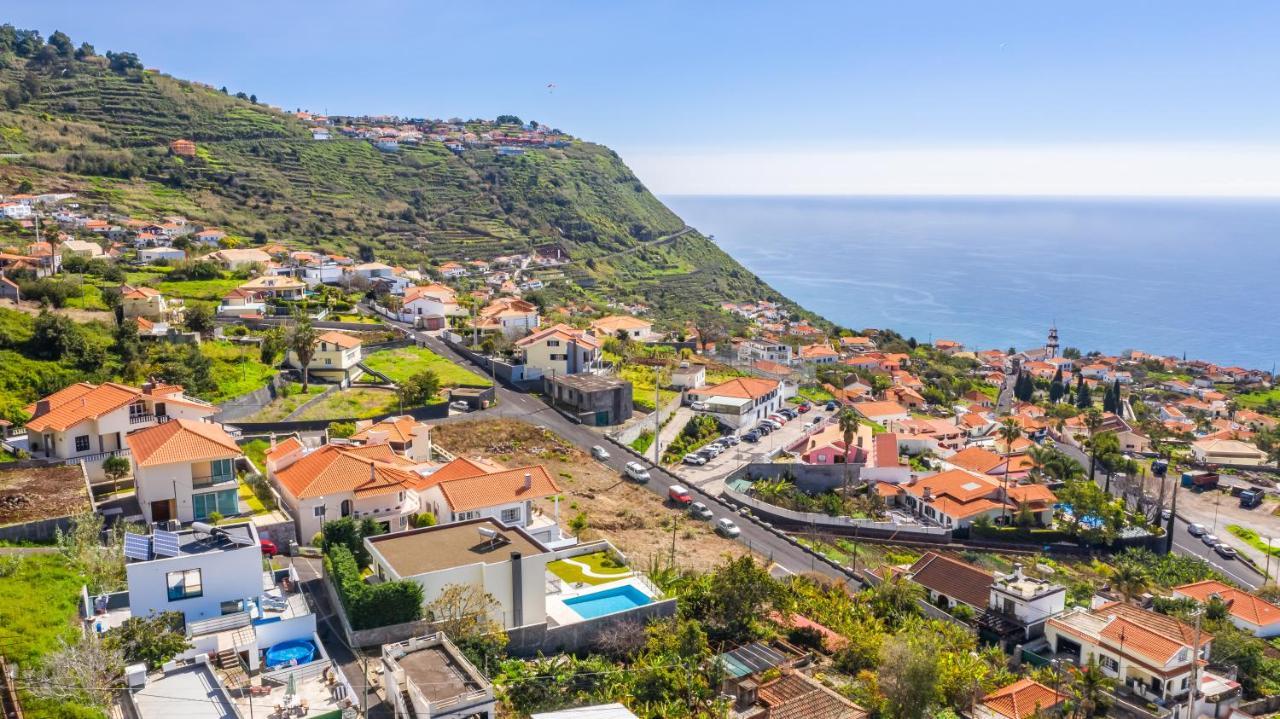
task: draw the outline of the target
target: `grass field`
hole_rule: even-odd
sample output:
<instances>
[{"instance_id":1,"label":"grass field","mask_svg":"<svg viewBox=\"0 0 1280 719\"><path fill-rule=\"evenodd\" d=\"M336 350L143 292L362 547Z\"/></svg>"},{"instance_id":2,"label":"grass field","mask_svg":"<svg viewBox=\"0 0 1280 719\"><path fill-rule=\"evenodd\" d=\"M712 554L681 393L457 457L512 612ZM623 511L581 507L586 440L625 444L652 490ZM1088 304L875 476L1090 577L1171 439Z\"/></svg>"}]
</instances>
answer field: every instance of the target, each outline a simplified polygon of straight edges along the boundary
<instances>
[{"instance_id":1,"label":"grass field","mask_svg":"<svg viewBox=\"0 0 1280 719\"><path fill-rule=\"evenodd\" d=\"M280 395L268 405L243 420L247 422L267 422L283 420L287 416L307 401L323 392L327 386L315 384L309 386L307 392L303 393L301 383L289 382L288 396Z\"/></svg>"},{"instance_id":2,"label":"grass field","mask_svg":"<svg viewBox=\"0 0 1280 719\"><path fill-rule=\"evenodd\" d=\"M369 367L390 377L393 381L400 383L421 372L428 369L435 371L440 380L441 386L488 386L492 384L489 379L460 366L424 348L408 347L372 353L365 358L364 363Z\"/></svg>"},{"instance_id":3,"label":"grass field","mask_svg":"<svg viewBox=\"0 0 1280 719\"><path fill-rule=\"evenodd\" d=\"M618 378L632 382L633 388L633 403L637 408L647 411L654 411L654 373L652 368L640 365L622 365L619 369ZM663 406L679 395L674 391L662 389L659 392L659 400Z\"/></svg>"},{"instance_id":4,"label":"grass field","mask_svg":"<svg viewBox=\"0 0 1280 719\"><path fill-rule=\"evenodd\" d=\"M163 281L159 283L158 289L167 297L214 302L218 301L229 292L246 281L232 278L224 279L173 281Z\"/></svg>"},{"instance_id":5,"label":"grass field","mask_svg":"<svg viewBox=\"0 0 1280 719\"><path fill-rule=\"evenodd\" d=\"M275 368L267 366L260 361L257 348L223 341L207 341L201 344L202 351L212 362L212 377L218 390L206 399L211 402L220 402L252 391L265 386L276 372Z\"/></svg>"},{"instance_id":6,"label":"grass field","mask_svg":"<svg viewBox=\"0 0 1280 719\"><path fill-rule=\"evenodd\" d=\"M247 458L252 461L259 471L266 472L265 455L270 446L269 440L259 439L255 439L241 446Z\"/></svg>"},{"instance_id":7,"label":"grass field","mask_svg":"<svg viewBox=\"0 0 1280 719\"><path fill-rule=\"evenodd\" d=\"M394 391L380 388L366 388L362 387L343 390L330 395L309 408L295 419L302 420L360 418L366 418L398 410L399 406L397 395Z\"/></svg>"},{"instance_id":8,"label":"grass field","mask_svg":"<svg viewBox=\"0 0 1280 719\"><path fill-rule=\"evenodd\" d=\"M1240 394L1235 397L1236 402L1240 407L1254 409L1262 407L1271 402L1280 403L1280 388L1275 388L1264 392L1253 392Z\"/></svg>"},{"instance_id":9,"label":"grass field","mask_svg":"<svg viewBox=\"0 0 1280 719\"><path fill-rule=\"evenodd\" d=\"M587 576L579 566L564 560L558 560L548 564L547 569L566 582L575 583L583 583L595 585L611 582L631 575L631 570L624 566L618 565L608 553L602 551L571 558L576 562L588 565L594 573L611 575L606 577L595 577Z\"/></svg>"}]
</instances>

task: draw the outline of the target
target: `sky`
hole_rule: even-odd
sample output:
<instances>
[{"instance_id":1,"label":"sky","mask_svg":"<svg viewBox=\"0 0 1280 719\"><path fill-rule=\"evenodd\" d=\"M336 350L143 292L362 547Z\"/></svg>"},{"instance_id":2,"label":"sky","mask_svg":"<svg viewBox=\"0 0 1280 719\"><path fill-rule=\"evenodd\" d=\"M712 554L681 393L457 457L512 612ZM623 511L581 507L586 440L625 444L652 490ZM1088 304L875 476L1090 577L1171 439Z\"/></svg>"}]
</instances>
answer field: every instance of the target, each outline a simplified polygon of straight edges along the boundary
<instances>
[{"instance_id":1,"label":"sky","mask_svg":"<svg viewBox=\"0 0 1280 719\"><path fill-rule=\"evenodd\" d=\"M1280 10L1277 2L1091 1L750 2L568 1L464 3L222 0L216 3L43 1L10 3L2 20L48 33L58 29L97 48L136 51L149 68L255 95L272 105L338 114L483 117L511 114L545 123L616 149L650 187L659 194L991 194L1280 196L1280 45L1274 41Z\"/></svg>"}]
</instances>

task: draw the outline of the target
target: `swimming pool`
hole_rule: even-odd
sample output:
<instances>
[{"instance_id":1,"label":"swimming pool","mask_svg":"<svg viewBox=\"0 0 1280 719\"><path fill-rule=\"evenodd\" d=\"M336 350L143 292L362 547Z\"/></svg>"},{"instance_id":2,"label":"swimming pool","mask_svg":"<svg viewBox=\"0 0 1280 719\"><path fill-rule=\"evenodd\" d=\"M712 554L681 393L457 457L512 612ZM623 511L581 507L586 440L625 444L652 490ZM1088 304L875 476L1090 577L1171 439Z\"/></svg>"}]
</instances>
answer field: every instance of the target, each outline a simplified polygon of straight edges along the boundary
<instances>
[{"instance_id":1,"label":"swimming pool","mask_svg":"<svg viewBox=\"0 0 1280 719\"><path fill-rule=\"evenodd\" d=\"M646 605L653 601L650 597L631 584L621 586L564 600L564 604L571 608L584 619L590 619Z\"/></svg>"},{"instance_id":2,"label":"swimming pool","mask_svg":"<svg viewBox=\"0 0 1280 719\"><path fill-rule=\"evenodd\" d=\"M273 668L289 664L291 661L297 664L304 664L309 662L314 658L316 651L314 644L309 640L290 640L273 645L266 651L265 662L268 668Z\"/></svg>"}]
</instances>

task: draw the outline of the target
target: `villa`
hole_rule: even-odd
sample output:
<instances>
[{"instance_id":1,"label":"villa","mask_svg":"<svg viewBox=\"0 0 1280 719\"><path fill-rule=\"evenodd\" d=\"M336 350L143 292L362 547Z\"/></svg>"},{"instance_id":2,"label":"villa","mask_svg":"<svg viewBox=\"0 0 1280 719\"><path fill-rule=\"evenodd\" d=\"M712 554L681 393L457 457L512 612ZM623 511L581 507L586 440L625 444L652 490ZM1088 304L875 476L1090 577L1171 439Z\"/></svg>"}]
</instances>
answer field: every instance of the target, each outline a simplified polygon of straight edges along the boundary
<instances>
[{"instance_id":1,"label":"villa","mask_svg":"<svg viewBox=\"0 0 1280 719\"><path fill-rule=\"evenodd\" d=\"M343 332L332 330L319 335L315 341L313 355L307 365L308 372L311 376L346 386L363 373L360 364L362 360L362 342L359 338ZM286 357L286 365L301 370L301 363L296 352L290 350Z\"/></svg>"},{"instance_id":2,"label":"villa","mask_svg":"<svg viewBox=\"0 0 1280 719\"><path fill-rule=\"evenodd\" d=\"M187 419L176 419L129 433L125 440L130 450L138 502L148 523L156 522L205 520L215 513L229 517L239 513L238 488L234 464L244 455L233 438L217 423Z\"/></svg>"},{"instance_id":3,"label":"villa","mask_svg":"<svg viewBox=\"0 0 1280 719\"><path fill-rule=\"evenodd\" d=\"M653 322L626 315L612 315L597 319L591 322L591 329L598 337L618 337L620 332L625 334L628 339L636 341L648 341L653 335Z\"/></svg>"},{"instance_id":4,"label":"villa","mask_svg":"<svg viewBox=\"0 0 1280 719\"><path fill-rule=\"evenodd\" d=\"M746 428L780 409L783 402L783 384L775 380L749 377L732 379L714 386L689 390L685 395L693 402L706 404L706 411L734 430Z\"/></svg>"}]
</instances>

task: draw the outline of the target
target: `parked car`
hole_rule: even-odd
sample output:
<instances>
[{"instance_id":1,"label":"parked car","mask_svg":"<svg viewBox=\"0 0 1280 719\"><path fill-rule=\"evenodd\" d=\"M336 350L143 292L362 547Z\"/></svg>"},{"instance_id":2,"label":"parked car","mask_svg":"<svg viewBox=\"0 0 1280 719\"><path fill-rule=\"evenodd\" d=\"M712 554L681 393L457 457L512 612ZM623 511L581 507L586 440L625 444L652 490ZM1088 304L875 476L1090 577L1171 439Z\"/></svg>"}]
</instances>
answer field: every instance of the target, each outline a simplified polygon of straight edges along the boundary
<instances>
[{"instance_id":1,"label":"parked car","mask_svg":"<svg viewBox=\"0 0 1280 719\"><path fill-rule=\"evenodd\" d=\"M458 400L452 402L448 405L450 409L460 412L471 412L471 405L464 400Z\"/></svg>"},{"instance_id":2,"label":"parked car","mask_svg":"<svg viewBox=\"0 0 1280 719\"><path fill-rule=\"evenodd\" d=\"M1205 533L1201 538L1201 540L1206 546L1213 547L1217 545L1221 540L1214 534L1210 533Z\"/></svg>"},{"instance_id":3,"label":"parked car","mask_svg":"<svg viewBox=\"0 0 1280 719\"><path fill-rule=\"evenodd\" d=\"M801 404L797 407L797 411L801 414L808 413L812 408L811 404L805 403Z\"/></svg>"},{"instance_id":4,"label":"parked car","mask_svg":"<svg viewBox=\"0 0 1280 719\"><path fill-rule=\"evenodd\" d=\"M1172 510L1167 508L1161 511L1161 517L1162 521L1168 521L1173 515Z\"/></svg>"},{"instance_id":5,"label":"parked car","mask_svg":"<svg viewBox=\"0 0 1280 719\"><path fill-rule=\"evenodd\" d=\"M597 460L604 461L609 459L610 455L606 449L603 446L597 445L592 447L591 452L592 456Z\"/></svg>"},{"instance_id":6,"label":"parked car","mask_svg":"<svg viewBox=\"0 0 1280 719\"><path fill-rule=\"evenodd\" d=\"M690 453L685 455L682 459L683 463L696 466L705 465L707 462L707 458L697 453Z\"/></svg>"},{"instance_id":7,"label":"parked car","mask_svg":"<svg viewBox=\"0 0 1280 719\"><path fill-rule=\"evenodd\" d=\"M1204 525L1197 523L1188 523L1187 532L1193 536L1199 537L1207 533L1207 529Z\"/></svg>"},{"instance_id":8,"label":"parked car","mask_svg":"<svg viewBox=\"0 0 1280 719\"><path fill-rule=\"evenodd\" d=\"M739 437L732 435L728 435L721 438L719 441L727 446L737 446L741 441Z\"/></svg>"},{"instance_id":9,"label":"parked car","mask_svg":"<svg viewBox=\"0 0 1280 719\"><path fill-rule=\"evenodd\" d=\"M775 430L781 429L784 423L783 421L770 417L761 421L761 424L769 427L770 429Z\"/></svg>"},{"instance_id":10,"label":"parked car","mask_svg":"<svg viewBox=\"0 0 1280 719\"><path fill-rule=\"evenodd\" d=\"M673 503L682 506L687 506L691 504L693 500L689 490L680 485L673 485L669 488L668 495L668 499Z\"/></svg>"},{"instance_id":11,"label":"parked car","mask_svg":"<svg viewBox=\"0 0 1280 719\"><path fill-rule=\"evenodd\" d=\"M770 415L765 419L768 421L772 421L779 425L779 427L787 422L789 420L784 416L776 413Z\"/></svg>"},{"instance_id":12,"label":"parked car","mask_svg":"<svg viewBox=\"0 0 1280 719\"><path fill-rule=\"evenodd\" d=\"M793 410L789 408L785 408L780 410L776 413L788 419L789 420L798 418L798 413Z\"/></svg>"},{"instance_id":13,"label":"parked car","mask_svg":"<svg viewBox=\"0 0 1280 719\"><path fill-rule=\"evenodd\" d=\"M739 536L740 530L736 524L731 520L727 518L722 518L716 521L715 527L715 531L725 537L732 538Z\"/></svg>"},{"instance_id":14,"label":"parked car","mask_svg":"<svg viewBox=\"0 0 1280 719\"><path fill-rule=\"evenodd\" d=\"M690 506L688 512L691 517L703 520L710 520L713 516L712 512L703 502L693 502Z\"/></svg>"},{"instance_id":15,"label":"parked car","mask_svg":"<svg viewBox=\"0 0 1280 719\"><path fill-rule=\"evenodd\" d=\"M693 402L690 406L693 411L708 411L708 405L704 402Z\"/></svg>"},{"instance_id":16,"label":"parked car","mask_svg":"<svg viewBox=\"0 0 1280 719\"><path fill-rule=\"evenodd\" d=\"M635 481L641 483L647 483L650 479L650 475L648 469L638 462L633 461L625 463L624 472L625 475Z\"/></svg>"},{"instance_id":17,"label":"parked car","mask_svg":"<svg viewBox=\"0 0 1280 719\"><path fill-rule=\"evenodd\" d=\"M753 430L746 433L742 436L742 440L751 443L758 443L760 439L760 434Z\"/></svg>"},{"instance_id":18,"label":"parked car","mask_svg":"<svg viewBox=\"0 0 1280 719\"><path fill-rule=\"evenodd\" d=\"M264 539L260 541L260 546L263 556L268 557L274 557L278 555L279 551L277 546L273 541Z\"/></svg>"},{"instance_id":19,"label":"parked car","mask_svg":"<svg viewBox=\"0 0 1280 719\"><path fill-rule=\"evenodd\" d=\"M763 421L754 429L761 433L766 435L775 430L776 428L773 423Z\"/></svg>"},{"instance_id":20,"label":"parked car","mask_svg":"<svg viewBox=\"0 0 1280 719\"><path fill-rule=\"evenodd\" d=\"M827 402L825 406L825 411L835 411L838 407L838 403L833 400Z\"/></svg>"},{"instance_id":21,"label":"parked car","mask_svg":"<svg viewBox=\"0 0 1280 719\"><path fill-rule=\"evenodd\" d=\"M702 447L699 451L700 455L704 453L710 455L710 457L714 457L723 452L723 448L718 445L713 444Z\"/></svg>"},{"instance_id":22,"label":"parked car","mask_svg":"<svg viewBox=\"0 0 1280 719\"><path fill-rule=\"evenodd\" d=\"M1223 542L1219 542L1214 548L1215 552L1222 557L1226 559L1232 559L1236 558L1238 554L1236 549Z\"/></svg>"},{"instance_id":23,"label":"parked car","mask_svg":"<svg viewBox=\"0 0 1280 719\"><path fill-rule=\"evenodd\" d=\"M807 422L803 425L802 429L806 431L811 429L818 425L816 421L811 420Z\"/></svg>"}]
</instances>

